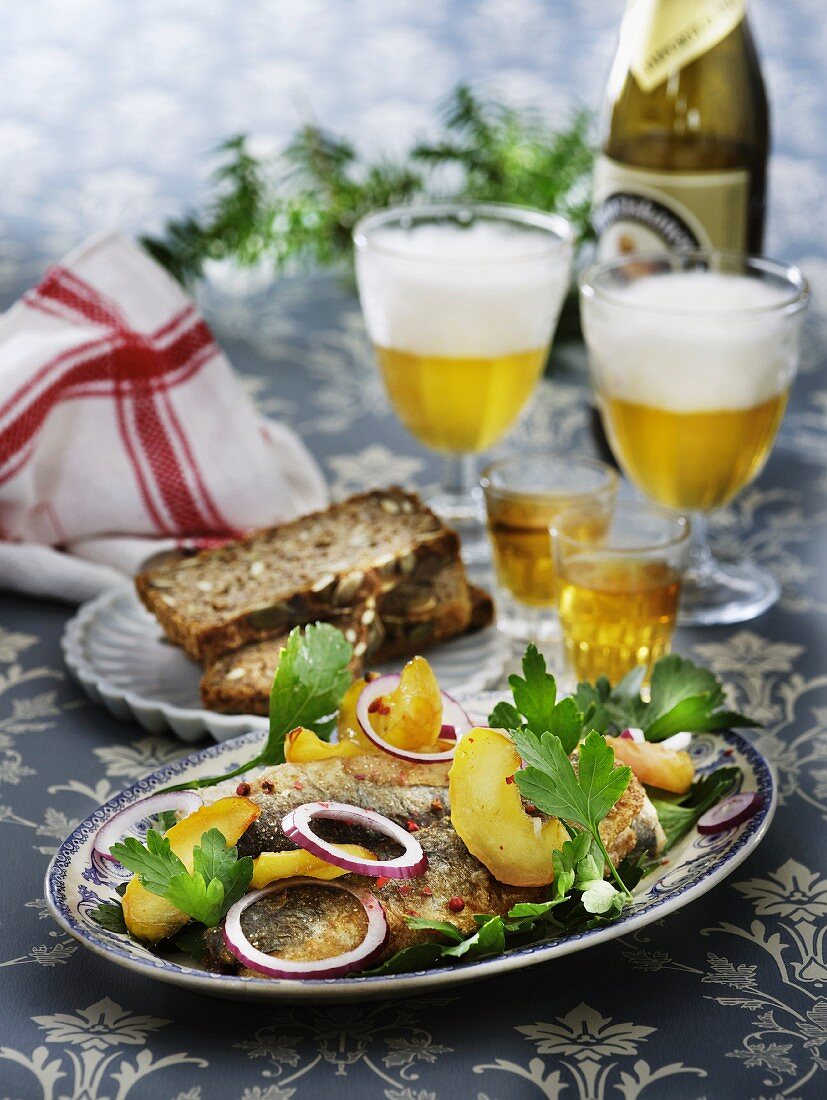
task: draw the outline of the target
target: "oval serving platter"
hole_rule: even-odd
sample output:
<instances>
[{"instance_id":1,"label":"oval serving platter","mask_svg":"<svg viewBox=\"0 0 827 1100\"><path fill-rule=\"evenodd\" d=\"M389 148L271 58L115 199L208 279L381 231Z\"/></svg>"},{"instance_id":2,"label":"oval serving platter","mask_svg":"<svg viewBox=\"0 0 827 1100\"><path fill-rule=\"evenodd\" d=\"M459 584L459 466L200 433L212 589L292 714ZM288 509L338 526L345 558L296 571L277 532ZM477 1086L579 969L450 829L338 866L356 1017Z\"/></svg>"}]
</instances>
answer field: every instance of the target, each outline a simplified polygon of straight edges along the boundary
<instances>
[{"instance_id":1,"label":"oval serving platter","mask_svg":"<svg viewBox=\"0 0 827 1100\"><path fill-rule=\"evenodd\" d=\"M202 708L199 692L201 668L180 649L167 642L157 621L141 604L131 584L111 589L83 605L66 626L61 644L68 669L90 697L120 719L133 720L152 733L170 729L184 741L195 742L208 733L220 742L258 728L267 728L267 718L261 716L221 714ZM461 687L468 691L481 691L497 682L510 652L507 641L493 626L478 632L442 643L428 652L429 660L440 683L450 693ZM377 671L398 671L398 662L391 666L377 665Z\"/></svg>"},{"instance_id":2,"label":"oval serving platter","mask_svg":"<svg viewBox=\"0 0 827 1100\"><path fill-rule=\"evenodd\" d=\"M760 810L743 824L714 836L702 836L694 829L670 851L669 863L643 878L634 892L635 904L614 924L561 939L508 950L503 955L455 967L388 976L300 981L218 975L201 969L184 955L159 957L124 935L105 930L93 922L89 914L99 902L116 898L115 889L127 877L117 864L91 857L94 839L100 827L118 811L171 782L206 776L235 767L251 756L263 732L257 731L211 746L164 767L132 785L87 817L63 842L46 872L45 897L58 923L88 949L133 972L197 992L226 998L276 1002L339 1002L413 996L434 989L454 986L550 961L624 935L680 909L718 885L757 847L768 828L776 806L776 785L770 765L751 743L735 732L695 735L691 751L699 774L727 764L741 767L741 791L756 791L764 797ZM482 724L500 693L465 695L463 702L473 720Z\"/></svg>"}]
</instances>

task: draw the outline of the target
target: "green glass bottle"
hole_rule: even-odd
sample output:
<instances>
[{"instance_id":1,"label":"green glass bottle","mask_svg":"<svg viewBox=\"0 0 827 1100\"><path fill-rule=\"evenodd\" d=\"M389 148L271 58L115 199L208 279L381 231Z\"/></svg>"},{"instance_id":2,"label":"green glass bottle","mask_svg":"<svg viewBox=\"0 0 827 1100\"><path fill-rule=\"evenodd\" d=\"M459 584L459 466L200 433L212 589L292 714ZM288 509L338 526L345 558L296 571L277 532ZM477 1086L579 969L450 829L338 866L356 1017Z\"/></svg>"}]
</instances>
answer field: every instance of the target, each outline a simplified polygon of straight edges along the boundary
<instances>
[{"instance_id":1,"label":"green glass bottle","mask_svg":"<svg viewBox=\"0 0 827 1100\"><path fill-rule=\"evenodd\" d=\"M602 118L602 148L594 174L594 220L601 258L654 249L728 248L760 253L763 241L769 132L767 99L758 58L747 20L745 0L630 0L623 20L619 46L610 74Z\"/></svg>"}]
</instances>

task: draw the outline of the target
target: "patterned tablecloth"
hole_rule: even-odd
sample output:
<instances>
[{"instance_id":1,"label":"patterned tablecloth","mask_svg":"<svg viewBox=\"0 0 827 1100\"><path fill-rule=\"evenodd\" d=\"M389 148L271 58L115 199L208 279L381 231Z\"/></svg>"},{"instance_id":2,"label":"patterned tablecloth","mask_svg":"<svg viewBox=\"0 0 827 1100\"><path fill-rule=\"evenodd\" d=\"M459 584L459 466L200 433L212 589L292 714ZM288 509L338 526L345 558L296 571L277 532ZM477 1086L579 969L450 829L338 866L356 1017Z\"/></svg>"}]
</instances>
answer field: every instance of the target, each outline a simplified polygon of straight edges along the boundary
<instances>
[{"instance_id":1,"label":"patterned tablecloth","mask_svg":"<svg viewBox=\"0 0 827 1100\"><path fill-rule=\"evenodd\" d=\"M330 1009L250 1007L207 1000L131 975L88 953L56 928L42 902L42 876L58 841L91 809L134 778L185 751L172 736L151 736L92 705L66 674L58 646L68 607L6 596L0 606L0 835L2 846L1 924L0 1097L87 1100L312 1100L326 1097L443 1100L698 1098L807 1098L825 1095L827 1023L827 864L824 825L827 808L827 599L823 568L827 538L827 394L818 388L818 339L810 335L809 371L799 379L779 444L762 477L715 521L718 549L751 556L773 568L784 584L781 602L750 625L680 632L677 648L708 664L729 682L739 705L765 724L754 740L776 765L782 798L774 824L760 848L726 883L681 913L633 935L547 965L463 989L454 996ZM427 486L437 467L395 424L379 387L353 300L331 281L284 283L256 299L212 294L205 303L211 322L263 409L296 424L325 464L336 495L391 481ZM521 443L588 452L588 411L574 356L543 385L515 438Z\"/></svg>"}]
</instances>

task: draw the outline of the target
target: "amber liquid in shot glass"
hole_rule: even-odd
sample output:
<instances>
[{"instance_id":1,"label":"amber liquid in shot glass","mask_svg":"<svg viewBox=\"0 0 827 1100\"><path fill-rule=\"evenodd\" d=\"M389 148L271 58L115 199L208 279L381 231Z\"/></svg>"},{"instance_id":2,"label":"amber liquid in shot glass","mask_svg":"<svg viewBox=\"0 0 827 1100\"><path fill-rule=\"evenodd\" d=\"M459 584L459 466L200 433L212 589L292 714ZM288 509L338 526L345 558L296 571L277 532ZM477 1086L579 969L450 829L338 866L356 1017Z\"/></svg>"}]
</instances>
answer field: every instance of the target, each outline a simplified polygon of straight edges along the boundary
<instances>
[{"instance_id":1,"label":"amber liquid in shot glass","mask_svg":"<svg viewBox=\"0 0 827 1100\"><path fill-rule=\"evenodd\" d=\"M489 507L488 525L496 574L498 583L518 600L532 607L543 608L552 607L554 602L553 564L548 529L555 516L552 509L529 497L497 501Z\"/></svg>"},{"instance_id":2,"label":"amber liquid in shot glass","mask_svg":"<svg viewBox=\"0 0 827 1100\"><path fill-rule=\"evenodd\" d=\"M489 466L482 479L495 574L499 626L505 632L520 639L540 640L557 635L555 566L552 552L550 528L561 512L574 504L589 505L593 509L583 521L583 537L596 538L606 527L617 484L617 476L610 468L597 461L565 458L539 453L525 453L503 459Z\"/></svg>"},{"instance_id":3,"label":"amber liquid in shot glass","mask_svg":"<svg viewBox=\"0 0 827 1100\"><path fill-rule=\"evenodd\" d=\"M549 608L555 605L555 574L549 529L565 505L565 501L547 502L528 496L508 501L495 502L489 509L488 525L498 583L506 589L518 600L532 607ZM594 516L583 524L582 535L596 537L605 529L608 513L604 516Z\"/></svg>"},{"instance_id":4,"label":"amber liquid in shot glass","mask_svg":"<svg viewBox=\"0 0 827 1100\"><path fill-rule=\"evenodd\" d=\"M675 626L680 589L680 576L667 563L642 560L591 560L587 557L567 564L559 588L559 610L566 659L577 681L593 681L604 675L614 684L634 667L643 664L650 666L669 651Z\"/></svg>"},{"instance_id":5,"label":"amber liquid in shot glass","mask_svg":"<svg viewBox=\"0 0 827 1100\"><path fill-rule=\"evenodd\" d=\"M593 681L604 675L614 684L635 667L643 664L649 668L670 649L678 611L682 577L689 549L689 524L685 517L651 505L618 503L602 530L588 530L589 509L562 512L551 529L557 580L557 596L565 659L572 675L579 681Z\"/></svg>"}]
</instances>

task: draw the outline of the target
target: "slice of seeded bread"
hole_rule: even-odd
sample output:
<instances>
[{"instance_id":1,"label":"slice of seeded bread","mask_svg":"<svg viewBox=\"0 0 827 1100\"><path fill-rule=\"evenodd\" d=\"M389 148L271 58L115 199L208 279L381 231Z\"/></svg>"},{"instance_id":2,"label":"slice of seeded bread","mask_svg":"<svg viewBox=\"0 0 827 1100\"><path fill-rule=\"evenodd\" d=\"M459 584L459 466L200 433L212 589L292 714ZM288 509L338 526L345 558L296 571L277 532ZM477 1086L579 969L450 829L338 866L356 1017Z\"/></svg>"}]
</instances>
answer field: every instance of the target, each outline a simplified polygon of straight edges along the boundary
<instances>
[{"instance_id":1,"label":"slice of seeded bread","mask_svg":"<svg viewBox=\"0 0 827 1100\"><path fill-rule=\"evenodd\" d=\"M248 643L278 636L285 627L331 617L348 608L361 607L369 596L392 591L400 582L435 574L448 562L459 561L459 541L456 533L449 529L413 494L396 487L359 494L327 509L202 552L141 572L135 580L138 596L159 621L168 638L200 662L209 662Z\"/></svg>"},{"instance_id":2,"label":"slice of seeded bread","mask_svg":"<svg viewBox=\"0 0 827 1100\"><path fill-rule=\"evenodd\" d=\"M269 710L269 689L272 684L281 651L288 637L289 629L285 629L281 634L264 641L249 644L232 653L226 654L207 667L202 676L200 686L202 702L207 709L221 713L267 715ZM361 667L361 661L356 658L357 665Z\"/></svg>"},{"instance_id":3,"label":"slice of seeded bread","mask_svg":"<svg viewBox=\"0 0 827 1100\"><path fill-rule=\"evenodd\" d=\"M284 628L280 634L263 641L251 643L220 657L206 668L201 679L200 688L203 704L208 709L222 713L267 715L269 710L269 696L282 648L286 643L291 628ZM368 629L359 624L358 620L351 623L341 620L335 622L353 644L354 651L350 666L354 677L361 674Z\"/></svg>"},{"instance_id":4,"label":"slice of seeded bread","mask_svg":"<svg viewBox=\"0 0 827 1100\"><path fill-rule=\"evenodd\" d=\"M474 610L462 561L448 562L436 575L403 580L389 592L377 597L369 596L364 604L340 615L334 622L354 646L353 672L357 675L364 663L415 652L437 641L461 632L470 625ZM201 682L202 699L207 708L232 713L267 713L270 689L281 649L290 630L286 629L274 638L247 645L207 663Z\"/></svg>"},{"instance_id":5,"label":"slice of seeded bread","mask_svg":"<svg viewBox=\"0 0 827 1100\"><path fill-rule=\"evenodd\" d=\"M270 690L281 650L290 631L284 630L280 636L244 647L221 657L206 668L201 681L201 694L204 705L209 709L226 713L268 714ZM430 610L431 622L422 617L414 626L428 625L427 636L417 643L410 632L396 631L393 625L374 651L366 660L379 662L405 655L414 655L435 642L463 632L471 632L489 626L493 619L493 603L488 593L475 586L466 586L470 602L470 612L463 622L454 605L449 604L444 619L439 605ZM367 640L369 627L357 620L346 626L340 623L351 641L356 639L354 649L360 648L360 643ZM351 667L355 675L360 674L364 662L362 657L355 655ZM448 582L444 579L442 591L446 590Z\"/></svg>"}]
</instances>

